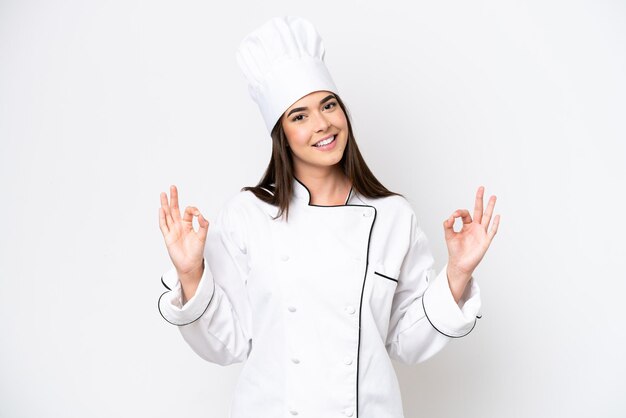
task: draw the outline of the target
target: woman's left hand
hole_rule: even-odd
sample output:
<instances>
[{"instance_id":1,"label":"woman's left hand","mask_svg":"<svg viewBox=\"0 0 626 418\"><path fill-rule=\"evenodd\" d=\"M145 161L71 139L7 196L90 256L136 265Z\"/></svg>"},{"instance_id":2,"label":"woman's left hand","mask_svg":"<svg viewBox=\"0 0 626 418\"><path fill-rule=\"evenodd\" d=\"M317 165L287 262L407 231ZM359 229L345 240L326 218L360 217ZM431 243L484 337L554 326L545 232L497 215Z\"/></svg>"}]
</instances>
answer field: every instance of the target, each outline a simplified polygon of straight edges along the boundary
<instances>
[{"instance_id":1,"label":"woman's left hand","mask_svg":"<svg viewBox=\"0 0 626 418\"><path fill-rule=\"evenodd\" d=\"M483 203L484 187L480 186L477 190L473 220L470 216L469 211L465 209L458 209L443 223L446 243L449 255L447 270L449 284L456 303L464 292L474 270L482 259L491 243L497 231L500 219L500 215L495 216L491 229L489 226L495 205L496 195L491 196L485 212L483 214ZM463 225L459 233L453 230L455 218L462 218Z\"/></svg>"}]
</instances>

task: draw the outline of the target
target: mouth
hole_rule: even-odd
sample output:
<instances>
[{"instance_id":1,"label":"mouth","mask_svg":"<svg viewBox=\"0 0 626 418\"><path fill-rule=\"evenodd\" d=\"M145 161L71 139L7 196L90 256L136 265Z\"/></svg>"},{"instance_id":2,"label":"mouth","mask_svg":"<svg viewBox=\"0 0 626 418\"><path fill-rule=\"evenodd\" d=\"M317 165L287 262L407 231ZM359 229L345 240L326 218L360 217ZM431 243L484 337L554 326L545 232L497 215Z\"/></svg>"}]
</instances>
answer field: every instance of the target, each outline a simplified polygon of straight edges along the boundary
<instances>
[{"instance_id":1,"label":"mouth","mask_svg":"<svg viewBox=\"0 0 626 418\"><path fill-rule=\"evenodd\" d=\"M329 145L334 143L336 139L336 136L334 135L330 135L325 138L319 141L315 144L312 146L319 148L323 148L328 146Z\"/></svg>"}]
</instances>

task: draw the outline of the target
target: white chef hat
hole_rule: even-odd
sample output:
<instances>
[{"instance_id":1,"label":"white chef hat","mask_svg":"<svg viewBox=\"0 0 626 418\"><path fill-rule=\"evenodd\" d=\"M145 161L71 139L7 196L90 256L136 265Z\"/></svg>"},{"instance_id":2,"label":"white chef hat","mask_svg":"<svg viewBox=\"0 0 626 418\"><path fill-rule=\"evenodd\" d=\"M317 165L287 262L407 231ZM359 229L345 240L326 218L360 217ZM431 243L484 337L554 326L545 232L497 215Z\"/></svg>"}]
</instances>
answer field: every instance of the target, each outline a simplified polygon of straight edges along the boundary
<instances>
[{"instance_id":1,"label":"white chef hat","mask_svg":"<svg viewBox=\"0 0 626 418\"><path fill-rule=\"evenodd\" d=\"M253 100L258 104L268 130L271 134L272 129L286 109L298 100L311 92L323 90L337 93L337 89L323 60L325 51L322 40L314 26L308 21L300 17L287 16L273 18L245 37L241 42L236 54L238 63L248 82L248 90Z\"/></svg>"}]
</instances>

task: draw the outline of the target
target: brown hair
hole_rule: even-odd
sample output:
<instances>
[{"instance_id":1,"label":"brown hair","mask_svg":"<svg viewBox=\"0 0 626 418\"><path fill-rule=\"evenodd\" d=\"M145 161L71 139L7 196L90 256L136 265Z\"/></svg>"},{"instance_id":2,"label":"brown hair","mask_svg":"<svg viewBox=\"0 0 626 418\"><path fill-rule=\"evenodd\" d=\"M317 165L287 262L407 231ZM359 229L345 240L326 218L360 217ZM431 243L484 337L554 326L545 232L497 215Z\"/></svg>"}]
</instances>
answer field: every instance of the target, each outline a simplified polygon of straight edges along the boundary
<instances>
[{"instance_id":1,"label":"brown hair","mask_svg":"<svg viewBox=\"0 0 626 418\"><path fill-rule=\"evenodd\" d=\"M289 204L293 193L292 184L294 177L293 161L291 151L288 147L288 142L282 126L281 117L277 122L271 132L272 142L272 155L268 166L261 180L256 186L244 187L241 191L250 190L258 199L280 208L279 212L274 220L285 213L288 221ZM348 130L348 140L343 156L339 163L344 173L351 181L353 189L364 196L372 198L384 197L394 195L403 195L388 190L378 181L366 164L359 150L353 133L349 114L344 104L338 95L334 94L340 107L346 115Z\"/></svg>"}]
</instances>

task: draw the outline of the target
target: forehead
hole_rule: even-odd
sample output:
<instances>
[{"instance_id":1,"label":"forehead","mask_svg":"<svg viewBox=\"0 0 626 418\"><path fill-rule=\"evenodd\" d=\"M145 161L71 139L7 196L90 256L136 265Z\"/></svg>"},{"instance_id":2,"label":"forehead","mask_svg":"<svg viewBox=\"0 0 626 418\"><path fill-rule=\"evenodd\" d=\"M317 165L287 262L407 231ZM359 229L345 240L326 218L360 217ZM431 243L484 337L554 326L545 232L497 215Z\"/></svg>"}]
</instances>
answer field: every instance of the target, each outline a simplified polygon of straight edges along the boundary
<instances>
[{"instance_id":1,"label":"forehead","mask_svg":"<svg viewBox=\"0 0 626 418\"><path fill-rule=\"evenodd\" d=\"M320 101L330 95L336 96L332 92L328 91L316 91L308 94L297 101L287 108L286 112L287 112L294 108L301 107L310 107L318 105Z\"/></svg>"}]
</instances>

